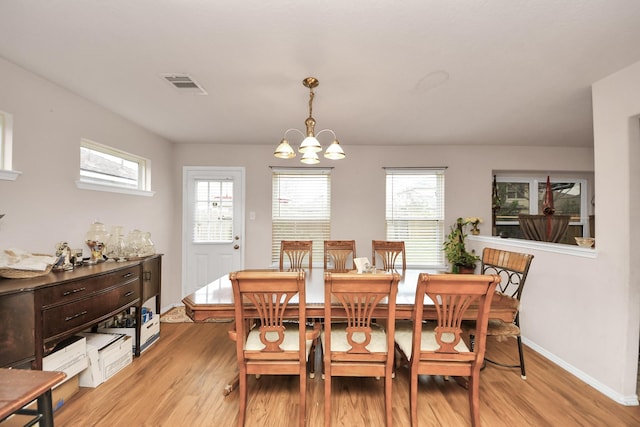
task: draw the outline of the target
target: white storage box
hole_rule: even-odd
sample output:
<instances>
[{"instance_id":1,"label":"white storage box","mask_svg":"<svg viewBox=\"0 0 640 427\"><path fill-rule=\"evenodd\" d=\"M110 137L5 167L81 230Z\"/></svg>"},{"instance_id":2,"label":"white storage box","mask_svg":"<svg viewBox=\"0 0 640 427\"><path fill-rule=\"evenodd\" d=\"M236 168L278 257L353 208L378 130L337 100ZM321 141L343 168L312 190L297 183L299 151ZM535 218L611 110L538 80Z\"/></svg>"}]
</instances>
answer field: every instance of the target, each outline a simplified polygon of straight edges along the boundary
<instances>
[{"instance_id":1,"label":"white storage box","mask_svg":"<svg viewBox=\"0 0 640 427\"><path fill-rule=\"evenodd\" d=\"M130 336L119 334L93 333L82 333L87 339L87 353L89 361L89 367L81 372L79 378L80 386L87 387L96 387L114 375L132 362L131 342L132 340Z\"/></svg>"},{"instance_id":2,"label":"white storage box","mask_svg":"<svg viewBox=\"0 0 640 427\"><path fill-rule=\"evenodd\" d=\"M50 354L43 358L42 366L42 370L47 371L63 371L67 376L68 380L88 367L87 352L86 338L82 336L74 336L69 339L63 341L58 344L61 348L55 350Z\"/></svg>"},{"instance_id":3,"label":"white storage box","mask_svg":"<svg viewBox=\"0 0 640 427\"><path fill-rule=\"evenodd\" d=\"M160 316L155 313L153 317L141 326L141 351L145 350L159 338L160 330ZM135 337L135 328L124 328L103 327L99 328L97 332L121 334L126 334L132 338L132 351L135 351L136 342Z\"/></svg>"}]
</instances>

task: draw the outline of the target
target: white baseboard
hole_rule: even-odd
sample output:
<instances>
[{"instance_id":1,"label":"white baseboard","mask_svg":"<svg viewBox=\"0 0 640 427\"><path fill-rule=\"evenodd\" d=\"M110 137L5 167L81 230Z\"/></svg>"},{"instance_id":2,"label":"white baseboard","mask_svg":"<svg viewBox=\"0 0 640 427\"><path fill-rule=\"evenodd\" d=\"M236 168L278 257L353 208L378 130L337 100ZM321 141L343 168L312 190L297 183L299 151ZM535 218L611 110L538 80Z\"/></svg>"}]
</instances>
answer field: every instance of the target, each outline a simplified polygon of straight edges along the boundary
<instances>
[{"instance_id":1,"label":"white baseboard","mask_svg":"<svg viewBox=\"0 0 640 427\"><path fill-rule=\"evenodd\" d=\"M598 391L620 404L627 406L639 406L638 394L624 396L590 376L582 371L567 363L545 349L523 337L523 343L552 362L575 376Z\"/></svg>"}]
</instances>

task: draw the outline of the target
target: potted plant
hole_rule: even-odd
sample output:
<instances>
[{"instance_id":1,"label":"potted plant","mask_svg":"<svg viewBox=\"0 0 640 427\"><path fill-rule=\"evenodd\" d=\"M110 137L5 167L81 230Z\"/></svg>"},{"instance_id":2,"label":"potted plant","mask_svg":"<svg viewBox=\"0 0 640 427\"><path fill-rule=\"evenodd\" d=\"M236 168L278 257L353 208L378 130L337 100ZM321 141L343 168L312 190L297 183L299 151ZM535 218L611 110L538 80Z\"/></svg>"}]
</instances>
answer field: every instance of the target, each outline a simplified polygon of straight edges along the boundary
<instances>
[{"instance_id":1,"label":"potted plant","mask_svg":"<svg viewBox=\"0 0 640 427\"><path fill-rule=\"evenodd\" d=\"M465 237L466 239L465 228L471 222L461 218L457 218L456 223L451 227L449 235L446 238L443 245L447 261L452 265L452 273L474 273L476 264L479 259L473 252L467 252L465 245Z\"/></svg>"}]
</instances>

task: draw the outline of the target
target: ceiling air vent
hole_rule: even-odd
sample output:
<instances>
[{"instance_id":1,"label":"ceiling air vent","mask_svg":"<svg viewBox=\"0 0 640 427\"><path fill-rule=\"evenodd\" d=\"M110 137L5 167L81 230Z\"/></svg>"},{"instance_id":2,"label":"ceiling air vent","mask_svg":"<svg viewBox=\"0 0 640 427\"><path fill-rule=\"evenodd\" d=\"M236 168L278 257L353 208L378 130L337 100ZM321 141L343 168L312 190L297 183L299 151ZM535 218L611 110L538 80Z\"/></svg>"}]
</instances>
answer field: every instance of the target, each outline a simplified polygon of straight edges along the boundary
<instances>
[{"instance_id":1,"label":"ceiling air vent","mask_svg":"<svg viewBox=\"0 0 640 427\"><path fill-rule=\"evenodd\" d=\"M207 95L207 92L190 76L186 74L163 74L162 77L163 79L177 89L182 93L202 95Z\"/></svg>"}]
</instances>

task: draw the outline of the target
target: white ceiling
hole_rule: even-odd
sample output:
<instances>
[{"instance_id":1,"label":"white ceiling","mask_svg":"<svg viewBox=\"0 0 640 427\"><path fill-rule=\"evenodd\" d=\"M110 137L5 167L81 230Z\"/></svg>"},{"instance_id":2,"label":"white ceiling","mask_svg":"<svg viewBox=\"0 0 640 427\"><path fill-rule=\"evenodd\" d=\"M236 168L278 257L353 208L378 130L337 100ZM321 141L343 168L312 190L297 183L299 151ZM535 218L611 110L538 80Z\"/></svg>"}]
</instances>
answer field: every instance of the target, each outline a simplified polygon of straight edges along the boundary
<instances>
[{"instance_id":1,"label":"white ceiling","mask_svg":"<svg viewBox=\"0 0 640 427\"><path fill-rule=\"evenodd\" d=\"M177 143L277 144L288 127L303 129L308 110L308 90L300 83L307 75L320 79L312 109L317 131L328 127L335 131L346 150L354 144L486 144L588 146L593 144L590 84L640 59L640 0L630 0L220 0L0 0L0 56L109 109ZM160 77L172 73L187 73L208 91L207 96L180 93Z\"/></svg>"}]
</instances>

